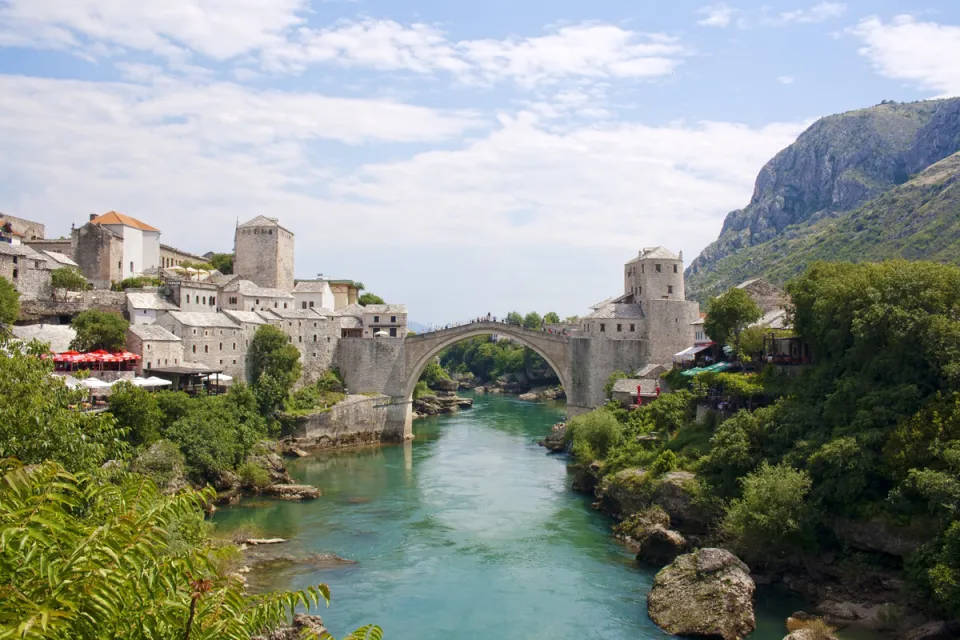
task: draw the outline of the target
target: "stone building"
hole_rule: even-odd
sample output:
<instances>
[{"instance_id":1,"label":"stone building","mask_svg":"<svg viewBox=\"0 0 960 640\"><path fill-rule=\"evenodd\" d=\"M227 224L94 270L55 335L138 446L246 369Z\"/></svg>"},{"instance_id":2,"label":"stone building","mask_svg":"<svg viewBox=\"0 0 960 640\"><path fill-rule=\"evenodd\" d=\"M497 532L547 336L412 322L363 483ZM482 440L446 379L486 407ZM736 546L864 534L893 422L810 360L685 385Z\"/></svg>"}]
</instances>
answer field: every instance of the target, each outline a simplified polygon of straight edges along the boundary
<instances>
[{"instance_id":1,"label":"stone building","mask_svg":"<svg viewBox=\"0 0 960 640\"><path fill-rule=\"evenodd\" d=\"M289 342L298 348L301 354L305 383L309 383L316 379L317 375L331 367L338 344L339 334L339 325L334 318L320 314L316 310L290 309L274 309L260 314L264 317L278 319L270 322L282 330L288 337Z\"/></svg>"},{"instance_id":2,"label":"stone building","mask_svg":"<svg viewBox=\"0 0 960 640\"><path fill-rule=\"evenodd\" d=\"M234 258L234 272L243 279L251 281L264 288L291 292L294 288L294 234L280 225L277 219L263 216L259 216L238 226L235 231Z\"/></svg>"},{"instance_id":3,"label":"stone building","mask_svg":"<svg viewBox=\"0 0 960 640\"><path fill-rule=\"evenodd\" d=\"M374 337L381 332L387 333L391 337L407 337L407 310L405 305L391 304L362 306L363 337Z\"/></svg>"},{"instance_id":4,"label":"stone building","mask_svg":"<svg viewBox=\"0 0 960 640\"><path fill-rule=\"evenodd\" d=\"M259 311L293 309L295 300L292 294L282 289L263 287L252 281L237 278L233 280L223 287L221 294L222 298L221 305L222 309L252 311Z\"/></svg>"},{"instance_id":5,"label":"stone building","mask_svg":"<svg viewBox=\"0 0 960 640\"><path fill-rule=\"evenodd\" d=\"M23 243L28 245L36 251L41 252L49 251L58 253L72 258L74 254L73 238L59 238L57 239L23 239Z\"/></svg>"},{"instance_id":6,"label":"stone building","mask_svg":"<svg viewBox=\"0 0 960 640\"><path fill-rule=\"evenodd\" d=\"M360 292L358 284L350 280L329 280L329 284L334 297L334 304L333 309L336 310L342 309L351 305L357 304L359 298Z\"/></svg>"},{"instance_id":7,"label":"stone building","mask_svg":"<svg viewBox=\"0 0 960 640\"><path fill-rule=\"evenodd\" d=\"M268 319L263 313L246 311L230 310L225 309L222 313L236 323L240 328L240 338L239 343L243 345L238 360L238 367L242 368L244 378L249 379L247 368L247 356L251 342L257 330L261 326L265 324L270 324L279 325L280 320L275 316Z\"/></svg>"},{"instance_id":8,"label":"stone building","mask_svg":"<svg viewBox=\"0 0 960 640\"><path fill-rule=\"evenodd\" d=\"M52 269L67 268L75 269L79 270L79 265L74 261L69 256L59 252L50 250L37 250L37 253L43 255Z\"/></svg>"},{"instance_id":9,"label":"stone building","mask_svg":"<svg viewBox=\"0 0 960 640\"><path fill-rule=\"evenodd\" d=\"M22 300L33 300L41 298L49 298L51 294L51 273L52 269L45 256L36 252L27 245L15 243L0 242L0 275L8 280L20 294Z\"/></svg>"},{"instance_id":10,"label":"stone building","mask_svg":"<svg viewBox=\"0 0 960 640\"><path fill-rule=\"evenodd\" d=\"M16 234L23 242L27 242L37 240L41 240L45 238L45 226L40 223L7 214L0 213L0 236L7 234Z\"/></svg>"},{"instance_id":11,"label":"stone building","mask_svg":"<svg viewBox=\"0 0 960 640\"><path fill-rule=\"evenodd\" d=\"M98 216L91 214L89 224L98 225L109 230L121 238L123 245L120 263L120 280L143 274L147 270L154 269L159 266L160 246L160 230L132 217L115 211L111 211L105 214Z\"/></svg>"},{"instance_id":12,"label":"stone building","mask_svg":"<svg viewBox=\"0 0 960 640\"><path fill-rule=\"evenodd\" d=\"M624 294L594 305L592 312L581 319L580 336L599 339L642 340L646 342L646 363L670 363L673 355L694 344L695 334L693 322L699 318L699 304L685 300L682 254L676 255L662 247L649 247L640 251L636 257L624 265Z\"/></svg>"},{"instance_id":13,"label":"stone building","mask_svg":"<svg viewBox=\"0 0 960 640\"><path fill-rule=\"evenodd\" d=\"M295 308L303 310L306 309L324 309L332 311L336 309L335 297L329 282L322 279L316 280L301 280L297 281L292 293L295 301Z\"/></svg>"},{"instance_id":14,"label":"stone building","mask_svg":"<svg viewBox=\"0 0 960 640\"><path fill-rule=\"evenodd\" d=\"M153 324L164 314L171 311L177 311L181 309L160 295L157 290L139 290L131 289L126 292L127 306L130 321L132 325Z\"/></svg>"},{"instance_id":15,"label":"stone building","mask_svg":"<svg viewBox=\"0 0 960 640\"><path fill-rule=\"evenodd\" d=\"M208 262L206 258L180 250L165 244L159 244L159 267L166 268L183 265L185 263L199 264Z\"/></svg>"},{"instance_id":16,"label":"stone building","mask_svg":"<svg viewBox=\"0 0 960 640\"><path fill-rule=\"evenodd\" d=\"M182 340L160 325L152 324L131 324L127 332L127 350L142 357L137 366L137 374L142 375L149 372L152 368L174 366L180 365L183 360L183 345Z\"/></svg>"},{"instance_id":17,"label":"stone building","mask_svg":"<svg viewBox=\"0 0 960 640\"><path fill-rule=\"evenodd\" d=\"M71 256L78 265L82 273L95 288L108 290L113 282L118 282L123 279L124 239L108 227L89 223L73 230L72 251Z\"/></svg>"},{"instance_id":18,"label":"stone building","mask_svg":"<svg viewBox=\"0 0 960 640\"><path fill-rule=\"evenodd\" d=\"M201 364L213 367L222 367L226 373L234 377L244 377L245 373L244 358L246 350L240 325L222 313L207 313L172 311L159 318L157 323L182 340L184 362Z\"/></svg>"},{"instance_id":19,"label":"stone building","mask_svg":"<svg viewBox=\"0 0 960 640\"><path fill-rule=\"evenodd\" d=\"M218 286L210 282L178 279L174 280L168 280L172 298L178 302L180 311L206 313L217 312L221 310L220 299L220 290Z\"/></svg>"}]
</instances>

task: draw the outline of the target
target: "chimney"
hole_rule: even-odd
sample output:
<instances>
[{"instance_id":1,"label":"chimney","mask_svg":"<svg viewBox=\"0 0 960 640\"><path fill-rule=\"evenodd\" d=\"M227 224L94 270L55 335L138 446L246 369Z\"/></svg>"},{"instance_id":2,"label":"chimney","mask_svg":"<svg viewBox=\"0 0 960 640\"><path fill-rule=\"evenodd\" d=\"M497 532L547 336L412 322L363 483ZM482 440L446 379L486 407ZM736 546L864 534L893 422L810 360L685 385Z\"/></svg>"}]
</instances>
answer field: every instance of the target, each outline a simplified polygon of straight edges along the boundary
<instances>
[{"instance_id":1,"label":"chimney","mask_svg":"<svg viewBox=\"0 0 960 640\"><path fill-rule=\"evenodd\" d=\"M92 221L96 219L98 217L97 214L93 213L89 214L89 220Z\"/></svg>"}]
</instances>

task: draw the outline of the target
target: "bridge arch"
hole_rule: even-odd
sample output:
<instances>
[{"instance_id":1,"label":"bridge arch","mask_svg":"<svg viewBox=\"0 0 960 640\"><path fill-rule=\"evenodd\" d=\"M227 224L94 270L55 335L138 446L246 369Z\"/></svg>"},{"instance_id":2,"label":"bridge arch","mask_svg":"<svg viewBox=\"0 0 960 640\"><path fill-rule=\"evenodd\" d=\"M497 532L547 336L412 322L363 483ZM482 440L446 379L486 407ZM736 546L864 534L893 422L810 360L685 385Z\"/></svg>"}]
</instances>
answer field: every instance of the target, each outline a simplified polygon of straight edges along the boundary
<instances>
[{"instance_id":1,"label":"bridge arch","mask_svg":"<svg viewBox=\"0 0 960 640\"><path fill-rule=\"evenodd\" d=\"M499 335L506 336L529 348L542 357L557 375L568 399L572 390L570 386L569 338L562 335L530 330L520 327L503 323L482 321L409 337L406 340L405 349L406 365L405 402L410 403L417 383L424 369L443 349L469 338L486 335Z\"/></svg>"}]
</instances>

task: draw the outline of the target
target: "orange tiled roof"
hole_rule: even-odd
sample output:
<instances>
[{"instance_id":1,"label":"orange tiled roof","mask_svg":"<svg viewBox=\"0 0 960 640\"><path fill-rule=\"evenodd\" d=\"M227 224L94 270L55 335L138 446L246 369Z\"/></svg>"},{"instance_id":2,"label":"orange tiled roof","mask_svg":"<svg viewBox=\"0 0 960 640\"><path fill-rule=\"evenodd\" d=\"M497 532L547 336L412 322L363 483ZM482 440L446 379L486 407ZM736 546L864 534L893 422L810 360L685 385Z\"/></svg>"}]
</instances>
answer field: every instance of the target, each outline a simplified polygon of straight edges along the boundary
<instances>
[{"instance_id":1,"label":"orange tiled roof","mask_svg":"<svg viewBox=\"0 0 960 640\"><path fill-rule=\"evenodd\" d=\"M96 224L117 225L124 225L146 231L154 231L159 232L159 230L137 219L115 211L111 211L92 220L91 222Z\"/></svg>"}]
</instances>

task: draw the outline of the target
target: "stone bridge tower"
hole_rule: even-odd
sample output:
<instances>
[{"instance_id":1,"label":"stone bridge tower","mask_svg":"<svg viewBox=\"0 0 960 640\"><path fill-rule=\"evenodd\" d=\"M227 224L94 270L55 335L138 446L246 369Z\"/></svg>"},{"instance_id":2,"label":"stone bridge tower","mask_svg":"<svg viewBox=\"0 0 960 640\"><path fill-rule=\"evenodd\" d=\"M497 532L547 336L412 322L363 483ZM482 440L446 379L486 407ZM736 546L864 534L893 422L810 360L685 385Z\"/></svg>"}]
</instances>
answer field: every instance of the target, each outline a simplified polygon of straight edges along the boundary
<instances>
[{"instance_id":1,"label":"stone bridge tower","mask_svg":"<svg viewBox=\"0 0 960 640\"><path fill-rule=\"evenodd\" d=\"M294 289L294 234L280 225L277 218L259 216L238 226L235 233L235 244L234 273L246 280L252 281L261 287L278 289L289 292Z\"/></svg>"}]
</instances>

